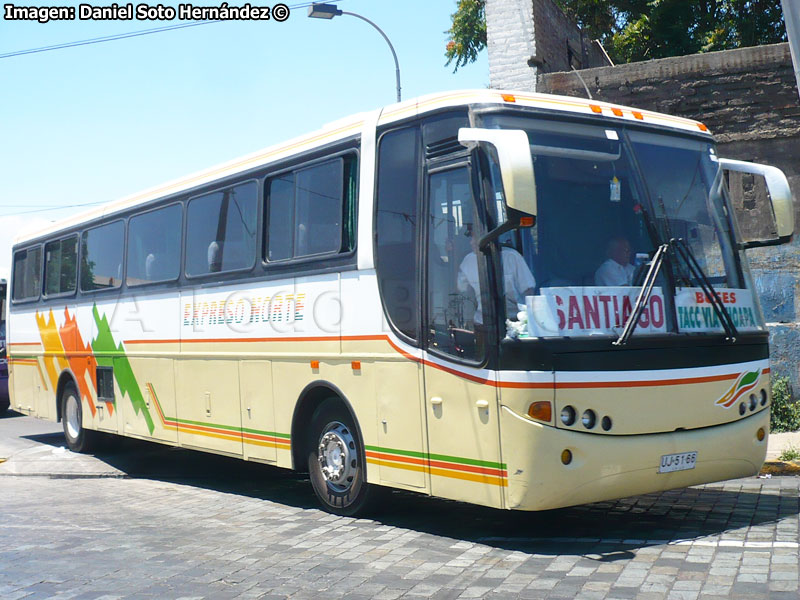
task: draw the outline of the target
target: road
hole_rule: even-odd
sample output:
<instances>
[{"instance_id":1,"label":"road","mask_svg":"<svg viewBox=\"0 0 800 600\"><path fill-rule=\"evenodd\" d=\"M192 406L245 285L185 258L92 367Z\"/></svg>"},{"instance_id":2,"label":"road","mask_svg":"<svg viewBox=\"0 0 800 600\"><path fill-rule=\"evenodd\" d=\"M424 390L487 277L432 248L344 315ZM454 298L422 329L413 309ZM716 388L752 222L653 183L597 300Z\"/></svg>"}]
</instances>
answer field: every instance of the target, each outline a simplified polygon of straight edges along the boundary
<instances>
[{"instance_id":1,"label":"road","mask_svg":"<svg viewBox=\"0 0 800 600\"><path fill-rule=\"evenodd\" d=\"M119 438L96 456L76 455L64 449L59 425L11 413L0 419L0 471L0 599L41 598L109 599L116 598L200 599L255 598L328 599L462 598L711 599L715 598L798 599L798 525L800 477L751 478L541 513L504 512L398 492L391 494L373 520L336 517L319 510L305 477L270 467Z\"/></svg>"}]
</instances>

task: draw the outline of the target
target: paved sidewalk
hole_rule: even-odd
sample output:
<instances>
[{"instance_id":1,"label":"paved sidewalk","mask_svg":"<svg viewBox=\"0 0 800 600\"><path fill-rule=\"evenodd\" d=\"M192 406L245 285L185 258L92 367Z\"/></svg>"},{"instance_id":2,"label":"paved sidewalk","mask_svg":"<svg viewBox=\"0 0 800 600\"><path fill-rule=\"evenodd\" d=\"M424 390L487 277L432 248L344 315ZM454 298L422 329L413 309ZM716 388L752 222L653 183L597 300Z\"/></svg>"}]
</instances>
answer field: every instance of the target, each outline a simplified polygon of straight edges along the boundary
<instances>
[{"instance_id":1,"label":"paved sidewalk","mask_svg":"<svg viewBox=\"0 0 800 600\"><path fill-rule=\"evenodd\" d=\"M304 476L252 463L121 439L97 456L76 455L64 450L59 425L19 416L0 418L0 455L12 458L0 467L0 495L4 504L0 526L0 600L75 599L286 599L348 598L354 600L457 599L712 600L797 600L800 596L800 477L749 478L539 513L498 511L401 492L391 493L374 519L341 518L320 511Z\"/></svg>"}]
</instances>

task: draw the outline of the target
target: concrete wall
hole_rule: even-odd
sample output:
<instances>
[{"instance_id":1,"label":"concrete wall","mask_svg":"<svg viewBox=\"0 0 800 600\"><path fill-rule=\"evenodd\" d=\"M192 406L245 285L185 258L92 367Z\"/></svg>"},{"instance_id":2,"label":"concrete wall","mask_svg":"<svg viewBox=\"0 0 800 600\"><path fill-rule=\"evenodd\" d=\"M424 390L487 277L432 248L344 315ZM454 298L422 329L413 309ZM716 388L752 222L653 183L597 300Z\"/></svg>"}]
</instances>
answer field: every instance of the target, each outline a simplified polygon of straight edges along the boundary
<instances>
[{"instance_id":1,"label":"concrete wall","mask_svg":"<svg viewBox=\"0 0 800 600\"><path fill-rule=\"evenodd\" d=\"M489 57L490 83L492 88L526 91L535 91L538 74L586 68L608 64L602 50L583 35L579 28L572 23L552 0L486 0L487 42Z\"/></svg>"},{"instance_id":2,"label":"concrete wall","mask_svg":"<svg viewBox=\"0 0 800 600\"><path fill-rule=\"evenodd\" d=\"M800 197L800 103L788 44L773 45L657 60L581 71L581 75L595 98L626 105L697 119L707 124L718 140L720 156L775 165L786 173L796 199ZM773 371L791 376L796 398L800 393L800 233L791 244L779 247L749 250L748 254L765 317L770 324ZM536 85L537 91L585 97L586 92L574 72L538 74ZM756 231L761 223L750 193L737 193L733 196L744 216L739 218L743 229ZM795 202L796 229L800 228L800 202Z\"/></svg>"}]
</instances>

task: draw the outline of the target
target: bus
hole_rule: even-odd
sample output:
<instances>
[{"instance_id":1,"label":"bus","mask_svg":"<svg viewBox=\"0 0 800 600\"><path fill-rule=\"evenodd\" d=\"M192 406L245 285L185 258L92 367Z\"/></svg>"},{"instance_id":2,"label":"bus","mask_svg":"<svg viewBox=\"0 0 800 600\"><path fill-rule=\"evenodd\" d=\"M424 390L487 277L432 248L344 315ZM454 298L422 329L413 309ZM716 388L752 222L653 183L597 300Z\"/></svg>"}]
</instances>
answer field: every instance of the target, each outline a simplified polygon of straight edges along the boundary
<instances>
[{"instance_id":1,"label":"bus","mask_svg":"<svg viewBox=\"0 0 800 600\"><path fill-rule=\"evenodd\" d=\"M6 313L7 281L3 277L0 281L0 416L4 415L10 406L10 401L8 387L8 371L6 347Z\"/></svg>"},{"instance_id":2,"label":"bus","mask_svg":"<svg viewBox=\"0 0 800 600\"><path fill-rule=\"evenodd\" d=\"M480 89L427 95L338 121L321 130L59 222L14 241L9 326L12 408L22 413L62 422L67 446L86 453L100 435L116 434L305 471L323 508L336 514L353 515L374 507L384 490L393 488L503 509L539 511L756 474L766 456L771 392L768 335L744 252L747 248L789 242L794 231L793 210L787 179L777 168L722 159L703 123L592 100ZM756 240L741 233L727 188L731 172L764 178L770 194L759 202L770 223Z\"/></svg>"}]
</instances>

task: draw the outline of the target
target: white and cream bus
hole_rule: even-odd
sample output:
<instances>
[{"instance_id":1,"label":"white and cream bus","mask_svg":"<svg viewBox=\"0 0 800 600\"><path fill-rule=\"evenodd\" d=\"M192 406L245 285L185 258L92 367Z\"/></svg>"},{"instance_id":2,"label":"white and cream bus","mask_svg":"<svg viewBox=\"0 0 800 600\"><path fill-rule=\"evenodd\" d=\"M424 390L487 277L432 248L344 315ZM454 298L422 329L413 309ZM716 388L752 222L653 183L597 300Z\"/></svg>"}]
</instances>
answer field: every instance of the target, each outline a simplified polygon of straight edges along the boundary
<instances>
[{"instance_id":1,"label":"white and cream bus","mask_svg":"<svg viewBox=\"0 0 800 600\"><path fill-rule=\"evenodd\" d=\"M778 169L720 159L703 123L582 99L486 90L433 94L337 122L318 132L113 203L15 241L8 330L14 410L62 422L67 443L73 451L88 451L100 431L308 471L315 491L326 510L353 515L370 505L382 488L398 488L505 509L541 510L755 474L766 456L770 399L768 337L744 254L746 247L787 242L793 233L792 203L786 179ZM725 173L734 170L766 176L773 235L761 240L743 240L728 196Z\"/></svg>"}]
</instances>

